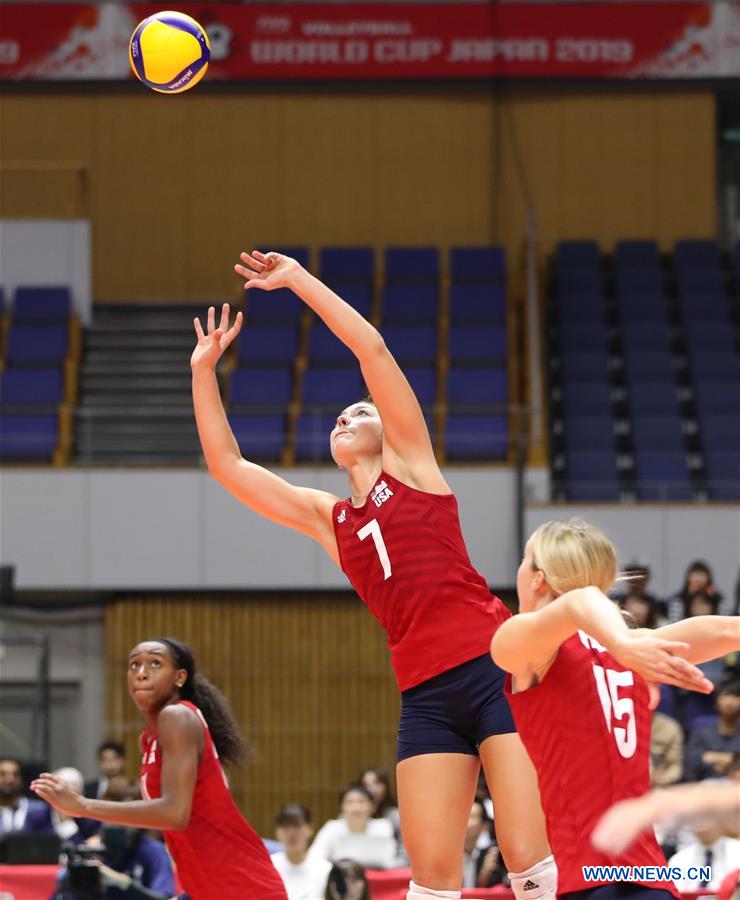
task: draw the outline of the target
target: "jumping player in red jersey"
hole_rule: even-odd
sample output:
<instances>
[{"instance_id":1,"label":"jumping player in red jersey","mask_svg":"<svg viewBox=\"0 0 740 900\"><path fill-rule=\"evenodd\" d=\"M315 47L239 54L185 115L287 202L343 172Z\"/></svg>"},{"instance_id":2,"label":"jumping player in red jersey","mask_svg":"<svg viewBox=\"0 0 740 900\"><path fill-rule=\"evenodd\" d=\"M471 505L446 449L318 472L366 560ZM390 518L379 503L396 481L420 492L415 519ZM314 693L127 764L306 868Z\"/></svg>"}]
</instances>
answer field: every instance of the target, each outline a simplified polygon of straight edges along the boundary
<instances>
[{"instance_id":1,"label":"jumping player in red jersey","mask_svg":"<svg viewBox=\"0 0 740 900\"><path fill-rule=\"evenodd\" d=\"M241 255L243 265L234 267L250 288L291 288L355 355L374 401L353 402L339 413L329 441L333 458L348 473L350 496L346 501L326 492L292 485L262 467L243 459L222 407L214 369L219 358L241 329L242 313L230 328L228 305L224 305L217 328L214 308L209 309L206 333L195 319L198 341L191 360L196 421L209 472L240 501L267 518L304 533L319 542L343 571L385 630L402 701L398 740L397 784L402 833L413 871L407 900L460 897L465 832L481 762L494 799L497 835L517 900L554 898L556 872L547 841L534 770L518 737L503 692L503 672L492 663L488 651L491 634L510 614L471 565L461 534L456 500L438 467L422 412L409 384L377 330L356 311L288 256L257 253Z\"/></svg>"},{"instance_id":2,"label":"jumping player in red jersey","mask_svg":"<svg viewBox=\"0 0 740 900\"><path fill-rule=\"evenodd\" d=\"M697 617L653 631L629 629L616 605L605 594L617 576L617 557L613 545L600 530L580 520L544 523L529 539L516 579L521 613L508 620L495 634L490 647L495 662L510 673L505 686L519 734L536 767L549 838L558 868L558 895L574 898L653 900L678 895L672 883L650 881L636 873L634 882L608 882L602 877L585 877L583 866L666 866L665 859L652 833L643 835L626 851L614 857L594 849L590 834L604 812L616 802L648 792L651 719L648 682L663 681L710 692L713 687L693 665L740 648L738 618L713 616ZM667 654L682 654L684 661Z\"/></svg>"},{"instance_id":3,"label":"jumping player in red jersey","mask_svg":"<svg viewBox=\"0 0 740 900\"><path fill-rule=\"evenodd\" d=\"M146 729L142 735L141 801L112 802L82 797L55 775L43 774L32 784L32 790L61 812L128 826L161 830L176 865L179 880L191 900L288 900L285 889L262 841L240 813L229 792L220 762L235 762L243 758L246 747L221 693L198 673L189 647L171 638L158 638L141 642L131 651L128 661L128 685L130 694L146 720Z\"/></svg>"}]
</instances>

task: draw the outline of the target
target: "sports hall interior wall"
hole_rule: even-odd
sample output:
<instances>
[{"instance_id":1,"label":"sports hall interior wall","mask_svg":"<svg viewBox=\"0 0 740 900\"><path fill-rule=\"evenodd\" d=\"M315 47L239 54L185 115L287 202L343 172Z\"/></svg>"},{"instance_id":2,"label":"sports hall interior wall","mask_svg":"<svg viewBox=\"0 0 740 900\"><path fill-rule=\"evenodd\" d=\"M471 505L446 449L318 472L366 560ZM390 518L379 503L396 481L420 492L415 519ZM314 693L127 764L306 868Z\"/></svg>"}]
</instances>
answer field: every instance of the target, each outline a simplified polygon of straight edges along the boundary
<instances>
[{"instance_id":1,"label":"sports hall interior wall","mask_svg":"<svg viewBox=\"0 0 740 900\"><path fill-rule=\"evenodd\" d=\"M544 256L560 238L597 238L608 251L619 238L655 238L667 249L678 238L715 236L715 98L709 91L487 92L473 88L432 94L401 92L208 92L165 98L146 92L7 93L0 95L2 182L0 213L3 217L85 217L93 222L94 298L98 301L226 298L239 292L231 267L238 251L245 245L416 244L505 243L513 269L520 259L530 197L538 218L540 251Z\"/></svg>"},{"instance_id":2,"label":"sports hall interior wall","mask_svg":"<svg viewBox=\"0 0 740 900\"><path fill-rule=\"evenodd\" d=\"M254 746L255 758L244 767L231 769L228 776L235 798L261 834L273 835L275 814L282 804L291 800L309 805L318 824L337 814L339 788L355 779L363 765L381 765L393 770L399 699L388 662L384 634L351 591L307 595L269 594L269 603L259 594L232 600L207 600L202 596L170 598L156 595L142 599L122 599L105 609L107 709L110 736L125 741L132 768L136 768L141 720L128 695L125 682L126 660L131 647L144 637L174 635L192 645L201 671L225 693L238 722Z\"/></svg>"}]
</instances>

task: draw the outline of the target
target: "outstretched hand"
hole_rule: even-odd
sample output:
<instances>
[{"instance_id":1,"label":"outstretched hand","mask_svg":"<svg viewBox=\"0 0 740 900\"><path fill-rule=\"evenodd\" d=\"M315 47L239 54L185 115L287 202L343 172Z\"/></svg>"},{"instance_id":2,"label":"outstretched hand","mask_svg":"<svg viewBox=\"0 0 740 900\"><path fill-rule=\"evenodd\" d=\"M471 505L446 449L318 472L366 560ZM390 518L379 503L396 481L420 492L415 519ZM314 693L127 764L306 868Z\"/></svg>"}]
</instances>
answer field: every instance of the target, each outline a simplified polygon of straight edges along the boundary
<instances>
[{"instance_id":1,"label":"outstretched hand","mask_svg":"<svg viewBox=\"0 0 740 900\"><path fill-rule=\"evenodd\" d=\"M73 817L81 817L85 815L85 798L63 779L58 776L48 773L42 773L30 785L32 791L60 812Z\"/></svg>"},{"instance_id":2,"label":"outstretched hand","mask_svg":"<svg viewBox=\"0 0 740 900\"><path fill-rule=\"evenodd\" d=\"M701 670L682 657L691 649L688 644L684 642L666 640L656 637L647 629L631 630L626 637L609 650L621 664L642 676L648 682L658 682L707 694L713 692L713 686Z\"/></svg>"},{"instance_id":3,"label":"outstretched hand","mask_svg":"<svg viewBox=\"0 0 740 900\"><path fill-rule=\"evenodd\" d=\"M209 307L207 318L207 333L203 331L199 318L194 318L194 326L198 341L191 357L191 367L204 366L214 369L219 359L239 333L243 322L243 315L241 311L237 313L233 326L229 327L230 308L228 303L223 303L219 328L215 327L215 307Z\"/></svg>"},{"instance_id":4,"label":"outstretched hand","mask_svg":"<svg viewBox=\"0 0 740 900\"><path fill-rule=\"evenodd\" d=\"M244 265L238 263L234 267L235 271L245 279L245 289L256 287L265 290L270 290L290 286L291 279L301 268L300 264L290 257L274 252L265 254L255 250L250 254L246 252L241 252L240 257Z\"/></svg>"}]
</instances>

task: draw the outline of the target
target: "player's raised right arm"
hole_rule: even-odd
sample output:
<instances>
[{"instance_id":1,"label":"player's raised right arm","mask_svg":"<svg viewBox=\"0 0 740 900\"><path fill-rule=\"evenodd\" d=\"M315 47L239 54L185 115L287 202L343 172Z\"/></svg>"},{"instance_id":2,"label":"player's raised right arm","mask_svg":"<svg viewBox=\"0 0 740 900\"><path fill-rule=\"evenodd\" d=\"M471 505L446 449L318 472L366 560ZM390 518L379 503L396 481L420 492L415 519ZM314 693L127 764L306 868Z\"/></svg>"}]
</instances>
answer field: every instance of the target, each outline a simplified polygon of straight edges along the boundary
<instances>
[{"instance_id":1,"label":"player's raised right arm","mask_svg":"<svg viewBox=\"0 0 740 900\"><path fill-rule=\"evenodd\" d=\"M268 470L243 458L223 408L215 372L216 362L238 334L242 323L242 314L238 312L234 325L229 329L229 306L224 303L219 328L215 328L215 308L209 308L206 333L197 317L194 322L198 342L191 357L193 401L198 432L209 473L240 501L262 516L303 533L317 540L338 564L338 553L331 523L331 510L338 498L326 492L292 485Z\"/></svg>"}]
</instances>

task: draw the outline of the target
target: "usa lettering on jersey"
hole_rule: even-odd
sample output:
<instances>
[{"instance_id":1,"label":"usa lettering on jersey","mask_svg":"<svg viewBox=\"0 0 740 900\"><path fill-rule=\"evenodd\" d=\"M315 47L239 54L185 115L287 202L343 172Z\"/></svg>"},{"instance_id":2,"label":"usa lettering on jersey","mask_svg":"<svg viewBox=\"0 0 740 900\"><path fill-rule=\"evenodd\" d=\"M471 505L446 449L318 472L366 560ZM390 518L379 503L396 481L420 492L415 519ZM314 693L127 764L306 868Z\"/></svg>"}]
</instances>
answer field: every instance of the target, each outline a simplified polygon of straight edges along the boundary
<instances>
[{"instance_id":1,"label":"usa lettering on jersey","mask_svg":"<svg viewBox=\"0 0 740 900\"><path fill-rule=\"evenodd\" d=\"M380 483L375 486L371 493L371 497L372 501L376 507L380 508L382 504L388 501L395 494L383 479Z\"/></svg>"}]
</instances>

